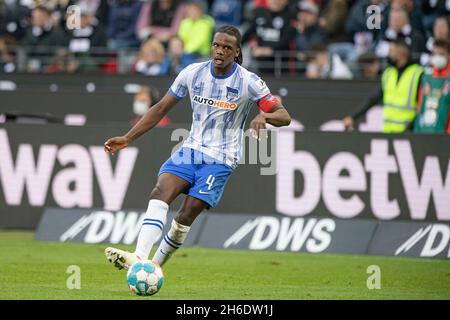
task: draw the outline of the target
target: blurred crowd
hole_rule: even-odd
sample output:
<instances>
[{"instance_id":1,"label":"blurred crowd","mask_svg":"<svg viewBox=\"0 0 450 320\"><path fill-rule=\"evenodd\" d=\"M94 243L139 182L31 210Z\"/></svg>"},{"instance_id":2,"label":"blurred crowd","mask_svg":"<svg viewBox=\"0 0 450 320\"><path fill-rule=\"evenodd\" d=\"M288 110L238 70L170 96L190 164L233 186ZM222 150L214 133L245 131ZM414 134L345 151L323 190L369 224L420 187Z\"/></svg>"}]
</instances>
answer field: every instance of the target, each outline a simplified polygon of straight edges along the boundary
<instances>
[{"instance_id":1,"label":"blurred crowd","mask_svg":"<svg viewBox=\"0 0 450 320\"><path fill-rule=\"evenodd\" d=\"M432 45L437 40L449 40L450 0L444 0L261 0L67 0L0 0L0 72L30 72L63 73L87 72L122 73L132 72L150 76L176 74L188 64L208 59L213 31L225 24L237 25L243 35L244 66L262 73L303 75L309 78L340 79L363 78L374 79L379 77L388 54L390 41L402 39L410 46L413 59L424 66L430 65Z\"/></svg>"}]
</instances>

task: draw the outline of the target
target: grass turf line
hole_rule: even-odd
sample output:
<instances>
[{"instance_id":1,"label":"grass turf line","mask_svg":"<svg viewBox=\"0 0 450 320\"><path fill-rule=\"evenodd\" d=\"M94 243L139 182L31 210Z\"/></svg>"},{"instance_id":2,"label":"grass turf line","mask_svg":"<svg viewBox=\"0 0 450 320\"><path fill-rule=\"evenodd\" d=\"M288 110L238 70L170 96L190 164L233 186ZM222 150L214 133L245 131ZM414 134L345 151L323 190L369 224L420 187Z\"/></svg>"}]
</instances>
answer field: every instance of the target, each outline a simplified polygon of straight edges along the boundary
<instances>
[{"instance_id":1,"label":"grass turf line","mask_svg":"<svg viewBox=\"0 0 450 320\"><path fill-rule=\"evenodd\" d=\"M116 270L106 260L103 252L106 245L94 245L74 243L41 242L33 240L33 232L0 231L0 299L202 299L450 299L450 261L444 260L365 256L233 250L226 250L192 247L181 248L165 266L165 282L160 292L151 297L138 297L129 291L126 284L126 272ZM381 290L369 290L366 286L368 265L378 265L381 269ZM81 290L68 290L66 284L69 275L66 271L69 265L78 265L81 269ZM132 246L118 246L132 251Z\"/></svg>"}]
</instances>

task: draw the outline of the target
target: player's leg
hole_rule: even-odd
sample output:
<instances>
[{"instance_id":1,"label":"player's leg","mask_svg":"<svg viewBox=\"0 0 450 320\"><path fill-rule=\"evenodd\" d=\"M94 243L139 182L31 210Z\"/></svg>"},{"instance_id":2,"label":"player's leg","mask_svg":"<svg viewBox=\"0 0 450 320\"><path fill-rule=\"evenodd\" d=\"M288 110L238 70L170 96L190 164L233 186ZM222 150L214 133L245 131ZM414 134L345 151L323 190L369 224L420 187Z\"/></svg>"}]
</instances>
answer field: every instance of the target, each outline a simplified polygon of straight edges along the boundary
<instances>
[{"instance_id":1,"label":"player's leg","mask_svg":"<svg viewBox=\"0 0 450 320\"><path fill-rule=\"evenodd\" d=\"M231 168L223 164L204 164L195 173L195 179L194 183L188 192L188 196L185 200L179 212L172 222L171 229L161 242L159 247L155 253L153 260L162 266L169 258L184 242L192 224L198 215L206 208L214 208L218 203L223 193L226 184L232 172Z\"/></svg>"},{"instance_id":2,"label":"player's leg","mask_svg":"<svg viewBox=\"0 0 450 320\"><path fill-rule=\"evenodd\" d=\"M145 260L147 259L153 245L160 237L167 219L167 213L170 205L177 196L188 188L190 184L189 182L171 173L164 173L159 176L158 181L150 196L150 199L147 210L144 216L143 223L138 238L135 252L138 257Z\"/></svg>"},{"instance_id":3,"label":"player's leg","mask_svg":"<svg viewBox=\"0 0 450 320\"><path fill-rule=\"evenodd\" d=\"M154 243L161 235L164 226L166 222L169 205L177 196L188 188L190 183L177 175L165 172L161 174L154 189L152 190L146 213L145 213L140 232L138 238L135 252L130 252L111 247L106 248L105 253L108 260L120 269L124 268L126 269L135 262L139 260L146 260Z\"/></svg>"},{"instance_id":4,"label":"player's leg","mask_svg":"<svg viewBox=\"0 0 450 320\"><path fill-rule=\"evenodd\" d=\"M189 187L194 181L194 175L195 171L193 165L189 162L191 155L191 151L182 148L176 153L171 156L162 166L158 174L158 181L150 196L150 200L146 211L138 238L135 252L129 252L114 248L106 248L105 253L107 259L120 269L127 268L139 259L143 260L147 259L154 242L159 238L166 221L167 212L170 204L180 193L187 191Z\"/></svg>"},{"instance_id":5,"label":"player's leg","mask_svg":"<svg viewBox=\"0 0 450 320\"><path fill-rule=\"evenodd\" d=\"M193 222L200 214L203 210L209 207L209 204L199 199L189 196L187 196L176 216L172 221L171 228L161 241L159 247L153 256L152 260L156 262L161 266L163 266L171 256L184 242Z\"/></svg>"}]
</instances>

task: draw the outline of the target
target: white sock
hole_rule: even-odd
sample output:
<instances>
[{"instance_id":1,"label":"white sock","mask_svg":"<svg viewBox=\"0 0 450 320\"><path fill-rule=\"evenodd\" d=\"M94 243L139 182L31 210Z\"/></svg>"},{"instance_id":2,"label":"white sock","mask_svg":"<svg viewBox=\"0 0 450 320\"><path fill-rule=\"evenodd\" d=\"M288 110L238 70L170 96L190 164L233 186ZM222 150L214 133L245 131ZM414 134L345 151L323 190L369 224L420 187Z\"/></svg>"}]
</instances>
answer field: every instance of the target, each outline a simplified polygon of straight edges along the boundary
<instances>
[{"instance_id":1,"label":"white sock","mask_svg":"<svg viewBox=\"0 0 450 320\"><path fill-rule=\"evenodd\" d=\"M181 225L173 219L172 221L171 228L161 241L159 246L154 255L152 260L156 262L161 266L163 266L175 251L182 245L185 240L190 229L190 226Z\"/></svg>"},{"instance_id":2,"label":"white sock","mask_svg":"<svg viewBox=\"0 0 450 320\"><path fill-rule=\"evenodd\" d=\"M147 210L143 220L140 232L138 238L135 253L140 259L147 260L150 252L153 245L158 239L161 235L163 229L166 222L168 209L169 208L168 204L160 200L152 199L149 202Z\"/></svg>"}]
</instances>

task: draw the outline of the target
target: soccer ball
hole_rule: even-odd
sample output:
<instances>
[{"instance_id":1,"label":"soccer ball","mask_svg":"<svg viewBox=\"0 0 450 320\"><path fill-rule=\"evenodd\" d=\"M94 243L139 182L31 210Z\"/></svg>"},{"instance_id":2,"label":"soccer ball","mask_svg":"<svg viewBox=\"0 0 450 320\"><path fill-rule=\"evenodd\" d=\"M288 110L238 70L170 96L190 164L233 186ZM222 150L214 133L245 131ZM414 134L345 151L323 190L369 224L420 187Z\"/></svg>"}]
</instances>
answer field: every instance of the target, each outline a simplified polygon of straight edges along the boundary
<instances>
[{"instance_id":1,"label":"soccer ball","mask_svg":"<svg viewBox=\"0 0 450 320\"><path fill-rule=\"evenodd\" d=\"M148 296L153 295L159 291L162 286L164 278L163 272L160 266L156 263L152 261L148 260L143 260L135 263L130 267L127 273L127 280L128 286L132 292L140 296Z\"/></svg>"}]
</instances>

